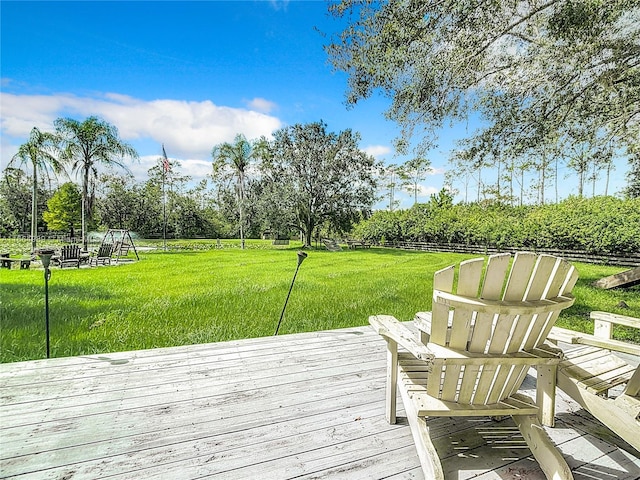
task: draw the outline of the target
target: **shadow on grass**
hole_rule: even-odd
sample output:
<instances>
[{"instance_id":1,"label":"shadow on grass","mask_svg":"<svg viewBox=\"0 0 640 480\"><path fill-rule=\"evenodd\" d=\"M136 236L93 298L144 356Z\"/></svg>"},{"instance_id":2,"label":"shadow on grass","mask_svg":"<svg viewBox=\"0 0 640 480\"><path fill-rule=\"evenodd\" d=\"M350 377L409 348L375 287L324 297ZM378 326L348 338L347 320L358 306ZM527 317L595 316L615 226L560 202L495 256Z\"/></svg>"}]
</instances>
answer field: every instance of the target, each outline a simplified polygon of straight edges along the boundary
<instances>
[{"instance_id":1,"label":"shadow on grass","mask_svg":"<svg viewBox=\"0 0 640 480\"><path fill-rule=\"evenodd\" d=\"M2 308L0 312L0 322L5 335L9 329L27 328L40 325L45 314L45 295L44 286L24 285L2 285ZM113 294L106 288L58 285L49 285L49 302L50 318L55 318L68 320L74 318L87 318L94 314L104 312L105 302L113 298Z\"/></svg>"}]
</instances>

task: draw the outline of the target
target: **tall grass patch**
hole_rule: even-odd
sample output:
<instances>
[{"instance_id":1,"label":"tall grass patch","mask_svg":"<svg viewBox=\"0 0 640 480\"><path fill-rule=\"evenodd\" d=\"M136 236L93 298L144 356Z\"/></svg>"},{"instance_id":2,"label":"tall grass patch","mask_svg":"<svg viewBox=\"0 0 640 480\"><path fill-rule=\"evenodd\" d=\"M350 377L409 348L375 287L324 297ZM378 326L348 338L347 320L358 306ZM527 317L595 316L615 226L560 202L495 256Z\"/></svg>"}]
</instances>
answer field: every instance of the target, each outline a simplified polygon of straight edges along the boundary
<instances>
[{"instance_id":1,"label":"tall grass patch","mask_svg":"<svg viewBox=\"0 0 640 480\"><path fill-rule=\"evenodd\" d=\"M53 269L50 284L51 353L56 357L212 342L273 335L296 267L296 249L247 249L225 248L196 251L180 250L140 254L140 261L105 267ZM373 248L369 250L345 250L339 253L313 249L300 268L279 334L366 325L369 314L391 314L402 320L411 320L415 312L430 309L433 273L441 268L475 256L445 253L406 252L398 250ZM0 360L5 362L45 357L44 287L43 270L0 270ZM562 315L560 323L571 328L589 329L588 311L602 310L640 317L640 292L636 289L614 292L600 291L589 285L593 280L621 270L620 268L577 264L582 276L575 290L578 299L575 306ZM621 300L629 305L628 309L616 308Z\"/></svg>"}]
</instances>

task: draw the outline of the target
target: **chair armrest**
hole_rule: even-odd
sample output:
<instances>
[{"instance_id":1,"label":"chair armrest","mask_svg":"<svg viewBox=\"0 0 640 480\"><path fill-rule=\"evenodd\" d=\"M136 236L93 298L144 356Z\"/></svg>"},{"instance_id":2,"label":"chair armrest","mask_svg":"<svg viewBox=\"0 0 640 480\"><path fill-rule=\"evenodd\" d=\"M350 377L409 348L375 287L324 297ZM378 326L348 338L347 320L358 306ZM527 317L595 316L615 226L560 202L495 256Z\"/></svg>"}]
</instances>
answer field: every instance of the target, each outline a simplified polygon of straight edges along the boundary
<instances>
[{"instance_id":1,"label":"chair armrest","mask_svg":"<svg viewBox=\"0 0 640 480\"><path fill-rule=\"evenodd\" d=\"M494 354L476 353L452 349L435 344L429 343L427 346L431 352L435 355L435 363L463 365L553 365L560 363L561 358L544 352L529 353L522 351L505 354ZM536 353L541 353L540 357Z\"/></svg>"},{"instance_id":2,"label":"chair armrest","mask_svg":"<svg viewBox=\"0 0 640 480\"><path fill-rule=\"evenodd\" d=\"M553 327L550 332L549 338L569 344L577 344L588 345L606 349L640 356L640 345L599 337L592 335L558 327Z\"/></svg>"},{"instance_id":3,"label":"chair armrest","mask_svg":"<svg viewBox=\"0 0 640 480\"><path fill-rule=\"evenodd\" d=\"M606 312L596 311L592 311L589 317L595 321L603 321L634 328L640 328L640 318L633 317L615 314Z\"/></svg>"},{"instance_id":4,"label":"chair armrest","mask_svg":"<svg viewBox=\"0 0 640 480\"><path fill-rule=\"evenodd\" d=\"M420 331L425 333L430 336L431 330L432 312L416 312L414 319L414 324L416 328Z\"/></svg>"},{"instance_id":5,"label":"chair armrest","mask_svg":"<svg viewBox=\"0 0 640 480\"><path fill-rule=\"evenodd\" d=\"M554 342L561 342L569 344L573 344L577 343L576 336L579 332L572 330L555 326L549 331L548 339Z\"/></svg>"},{"instance_id":6,"label":"chair armrest","mask_svg":"<svg viewBox=\"0 0 640 480\"><path fill-rule=\"evenodd\" d=\"M511 301L489 300L480 298L463 296L437 290L433 290L433 301L437 303L446 305L455 308L463 308L483 313L511 315L529 315L545 313L562 309L569 307L575 302L575 298L571 295L560 296L548 299L529 301Z\"/></svg>"},{"instance_id":7,"label":"chair armrest","mask_svg":"<svg viewBox=\"0 0 640 480\"><path fill-rule=\"evenodd\" d=\"M386 315L369 316L369 322L379 335L395 342L404 348L416 358L430 363L434 360L434 355L427 346L417 341L411 331L392 316Z\"/></svg>"},{"instance_id":8,"label":"chair armrest","mask_svg":"<svg viewBox=\"0 0 640 480\"><path fill-rule=\"evenodd\" d=\"M543 357L548 357L561 359L565 356L563 350L547 342L545 342L538 347L533 349L531 353L538 356Z\"/></svg>"}]
</instances>

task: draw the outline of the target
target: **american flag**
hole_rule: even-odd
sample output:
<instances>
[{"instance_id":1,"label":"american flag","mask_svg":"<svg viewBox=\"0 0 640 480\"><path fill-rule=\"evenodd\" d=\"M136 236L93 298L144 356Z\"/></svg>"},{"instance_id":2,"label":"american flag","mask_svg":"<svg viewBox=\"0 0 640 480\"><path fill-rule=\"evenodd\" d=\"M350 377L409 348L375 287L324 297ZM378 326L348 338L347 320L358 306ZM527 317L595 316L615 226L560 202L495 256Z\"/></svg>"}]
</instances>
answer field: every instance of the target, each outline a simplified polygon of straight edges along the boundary
<instances>
[{"instance_id":1,"label":"american flag","mask_svg":"<svg viewBox=\"0 0 640 480\"><path fill-rule=\"evenodd\" d=\"M169 171L171 168L163 143L162 147L163 159L162 164L163 162L163 168L164 172L169 172Z\"/></svg>"}]
</instances>

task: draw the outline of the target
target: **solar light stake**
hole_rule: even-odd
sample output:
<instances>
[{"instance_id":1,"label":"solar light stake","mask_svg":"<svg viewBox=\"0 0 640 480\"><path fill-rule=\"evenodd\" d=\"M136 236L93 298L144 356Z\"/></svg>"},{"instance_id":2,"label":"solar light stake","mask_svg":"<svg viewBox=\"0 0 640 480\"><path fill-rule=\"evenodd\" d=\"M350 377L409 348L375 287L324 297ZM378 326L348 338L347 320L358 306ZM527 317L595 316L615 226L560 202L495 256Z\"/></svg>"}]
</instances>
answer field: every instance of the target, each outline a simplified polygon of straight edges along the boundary
<instances>
[{"instance_id":1,"label":"solar light stake","mask_svg":"<svg viewBox=\"0 0 640 480\"><path fill-rule=\"evenodd\" d=\"M287 296L281 313L280 318L275 331L274 336L278 335L278 331L284 316L285 311L292 289L300 266L304 260L307 256L307 253L298 250L297 255L298 259L297 261L297 265L290 287L289 291Z\"/></svg>"},{"instance_id":2,"label":"solar light stake","mask_svg":"<svg viewBox=\"0 0 640 480\"><path fill-rule=\"evenodd\" d=\"M45 317L46 339L46 354L47 358L50 358L50 340L49 317L49 305L48 284L51 274L49 267L52 255L54 254L54 250L46 249L41 249L37 251L44 268L45 292Z\"/></svg>"}]
</instances>

